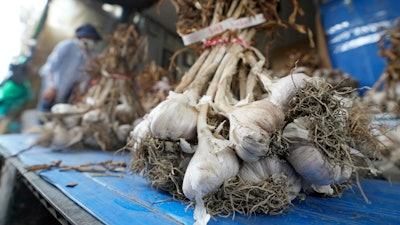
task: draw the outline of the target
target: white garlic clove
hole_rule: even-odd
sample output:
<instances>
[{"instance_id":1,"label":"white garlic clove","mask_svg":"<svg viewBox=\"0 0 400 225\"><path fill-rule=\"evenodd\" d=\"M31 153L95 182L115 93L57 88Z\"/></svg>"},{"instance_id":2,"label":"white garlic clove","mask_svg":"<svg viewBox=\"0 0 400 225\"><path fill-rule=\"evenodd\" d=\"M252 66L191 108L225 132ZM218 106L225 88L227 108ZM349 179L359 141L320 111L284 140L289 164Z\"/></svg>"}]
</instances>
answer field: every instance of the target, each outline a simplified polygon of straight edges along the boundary
<instances>
[{"instance_id":1,"label":"white garlic clove","mask_svg":"<svg viewBox=\"0 0 400 225\"><path fill-rule=\"evenodd\" d=\"M294 121L286 125L284 129L283 130L283 137L287 138L289 141L294 142L307 142L309 138L309 132L307 128L310 122L305 117L301 117L301 118L294 119Z\"/></svg>"},{"instance_id":2,"label":"white garlic clove","mask_svg":"<svg viewBox=\"0 0 400 225\"><path fill-rule=\"evenodd\" d=\"M177 141L181 138L188 140L195 138L196 132L198 112L193 105L189 104L190 98L183 94L175 94L175 95L160 103L150 112L149 117L151 118L150 127L152 133L155 137L163 139L169 139Z\"/></svg>"},{"instance_id":3,"label":"white garlic clove","mask_svg":"<svg viewBox=\"0 0 400 225\"><path fill-rule=\"evenodd\" d=\"M180 145L180 146L183 152L187 153L191 153L190 154L195 152L195 148L190 145L191 144L184 139L182 138L179 139Z\"/></svg>"}]
</instances>

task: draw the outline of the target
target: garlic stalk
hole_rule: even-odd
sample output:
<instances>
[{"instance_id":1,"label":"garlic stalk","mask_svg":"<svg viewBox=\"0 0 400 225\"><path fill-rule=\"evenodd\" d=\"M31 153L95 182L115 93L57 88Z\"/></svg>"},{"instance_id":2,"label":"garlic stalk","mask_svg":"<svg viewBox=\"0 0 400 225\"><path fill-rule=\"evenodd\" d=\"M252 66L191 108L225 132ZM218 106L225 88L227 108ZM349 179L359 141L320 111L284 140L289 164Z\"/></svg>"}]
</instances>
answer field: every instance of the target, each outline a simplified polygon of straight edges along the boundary
<instances>
[{"instance_id":1,"label":"garlic stalk","mask_svg":"<svg viewBox=\"0 0 400 225\"><path fill-rule=\"evenodd\" d=\"M200 69L202 65L204 65L205 60L212 57L213 56L209 57L210 51L209 49L205 49L200 56L196 61L190 68L188 72L183 76L180 82L176 88L175 87L175 92L181 93L182 91L186 89L189 84L193 81L196 75ZM216 53L216 51L212 51L212 53Z\"/></svg>"}]
</instances>

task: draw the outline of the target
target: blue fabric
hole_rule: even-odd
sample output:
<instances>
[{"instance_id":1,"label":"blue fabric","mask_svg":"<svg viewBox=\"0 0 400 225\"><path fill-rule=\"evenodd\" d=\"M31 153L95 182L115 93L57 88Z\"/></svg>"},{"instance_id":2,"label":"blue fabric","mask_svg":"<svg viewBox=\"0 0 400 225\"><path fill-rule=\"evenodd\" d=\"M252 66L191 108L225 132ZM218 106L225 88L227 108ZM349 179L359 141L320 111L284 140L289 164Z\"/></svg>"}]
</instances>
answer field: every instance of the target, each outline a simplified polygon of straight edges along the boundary
<instances>
[{"instance_id":1,"label":"blue fabric","mask_svg":"<svg viewBox=\"0 0 400 225\"><path fill-rule=\"evenodd\" d=\"M55 186L79 205L105 224L129 225L134 224L193 224L193 208L186 209L188 205L172 200L170 195L152 189L149 182L143 178L135 174L126 173L122 178L114 177L94 177L89 173L76 172L70 171L62 172L57 169L39 171L38 174L44 179ZM357 187L344 192L341 198L321 198L309 196L303 201L294 201L292 206L284 214L276 216L259 215L247 216L237 215L233 218L223 218L215 217L210 220L209 225L216 225L279 224L371 224L378 225L399 224L400 216L399 202L400 198L400 184L377 180L363 180L362 185L363 189L371 204L366 203ZM122 161L129 163L131 156L128 152L116 154L105 152L85 150L76 151L72 150L55 151L43 147L35 146L34 148L19 155L19 159L26 165L43 164L49 164L53 161L62 160L62 163L74 166L92 162L103 162L107 160ZM14 154L31 146L38 135L20 134L0 135L0 146ZM79 184L72 188L65 185L72 182Z\"/></svg>"}]
</instances>

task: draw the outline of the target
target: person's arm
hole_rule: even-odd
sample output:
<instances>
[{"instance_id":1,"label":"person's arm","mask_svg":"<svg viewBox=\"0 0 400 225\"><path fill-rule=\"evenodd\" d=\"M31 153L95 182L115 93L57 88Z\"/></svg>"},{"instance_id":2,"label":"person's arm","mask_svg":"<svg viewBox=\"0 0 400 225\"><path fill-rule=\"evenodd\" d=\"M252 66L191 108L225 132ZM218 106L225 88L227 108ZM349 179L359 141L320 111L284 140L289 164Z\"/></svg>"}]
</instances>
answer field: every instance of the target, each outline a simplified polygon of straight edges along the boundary
<instances>
[{"instance_id":1,"label":"person's arm","mask_svg":"<svg viewBox=\"0 0 400 225\"><path fill-rule=\"evenodd\" d=\"M47 69L45 76L44 74L44 79L46 79L46 87L42 94L42 97L46 100L50 101L54 99L57 93L57 88L59 84L59 78L58 76L60 75L59 68L62 61L61 61L67 53L69 49L69 45L68 42L63 41L65 42L60 42L53 50L51 54L49 56L46 63L48 68Z\"/></svg>"}]
</instances>

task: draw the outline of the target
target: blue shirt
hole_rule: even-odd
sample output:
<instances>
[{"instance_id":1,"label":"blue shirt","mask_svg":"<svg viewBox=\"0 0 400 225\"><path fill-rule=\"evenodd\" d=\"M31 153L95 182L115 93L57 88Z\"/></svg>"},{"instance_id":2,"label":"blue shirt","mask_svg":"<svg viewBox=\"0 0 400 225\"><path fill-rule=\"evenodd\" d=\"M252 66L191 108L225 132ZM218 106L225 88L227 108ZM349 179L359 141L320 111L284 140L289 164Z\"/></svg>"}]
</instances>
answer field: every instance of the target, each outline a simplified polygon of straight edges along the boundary
<instances>
[{"instance_id":1,"label":"blue shirt","mask_svg":"<svg viewBox=\"0 0 400 225\"><path fill-rule=\"evenodd\" d=\"M48 57L46 62L40 69L39 73L42 78L43 86L44 88L55 87L57 90L57 94L55 98L55 103L66 102L67 98L75 84L79 82L88 82L90 78L88 74L84 70L86 61L89 59L89 55L85 50L80 47L79 39L67 39L57 44L54 49ZM49 74L53 73L53 80L49 79ZM96 56L95 52L91 52L93 58Z\"/></svg>"}]
</instances>

